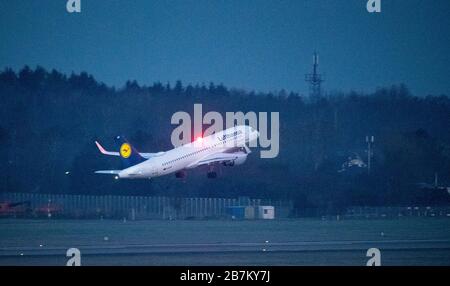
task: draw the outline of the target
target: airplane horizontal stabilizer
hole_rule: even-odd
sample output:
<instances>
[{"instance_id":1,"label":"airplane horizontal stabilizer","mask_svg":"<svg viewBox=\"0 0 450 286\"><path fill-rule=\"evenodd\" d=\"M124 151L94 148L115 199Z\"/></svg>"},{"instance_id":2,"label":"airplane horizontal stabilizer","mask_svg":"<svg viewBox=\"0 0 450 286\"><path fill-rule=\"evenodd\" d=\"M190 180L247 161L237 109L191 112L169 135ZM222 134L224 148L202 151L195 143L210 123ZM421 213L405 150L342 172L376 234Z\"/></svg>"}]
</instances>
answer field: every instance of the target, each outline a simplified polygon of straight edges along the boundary
<instances>
[{"instance_id":1,"label":"airplane horizontal stabilizer","mask_svg":"<svg viewBox=\"0 0 450 286\"><path fill-rule=\"evenodd\" d=\"M100 171L95 171L95 173L99 174L103 174L118 175L121 170L98 170Z\"/></svg>"}]
</instances>

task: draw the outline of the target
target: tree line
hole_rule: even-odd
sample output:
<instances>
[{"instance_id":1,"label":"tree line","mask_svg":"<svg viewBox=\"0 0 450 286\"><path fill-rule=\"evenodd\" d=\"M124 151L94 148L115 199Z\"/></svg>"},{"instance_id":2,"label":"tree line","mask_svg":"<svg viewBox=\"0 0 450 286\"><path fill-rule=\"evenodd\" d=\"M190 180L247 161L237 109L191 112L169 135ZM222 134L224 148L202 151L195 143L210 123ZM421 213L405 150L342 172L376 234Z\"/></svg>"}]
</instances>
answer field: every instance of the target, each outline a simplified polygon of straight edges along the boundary
<instances>
[{"instance_id":1,"label":"tree line","mask_svg":"<svg viewBox=\"0 0 450 286\"><path fill-rule=\"evenodd\" d=\"M31 68L27 66L16 72L8 67L0 73L1 118L0 125L0 192L30 192L80 194L146 195L228 197L246 196L258 198L291 199L299 211L324 210L328 212L338 212L351 205L385 206L390 205L437 205L450 203L449 194L441 188L433 188L436 175L440 186L450 186L450 98L445 95L412 95L404 84L380 89L368 94L354 92L334 93L314 99L284 90L273 92L258 92L226 87L222 84L184 84L178 80L174 84L157 82L150 85L141 85L135 81L127 81L123 88L112 87L98 81L91 75L85 72L66 75L55 70L48 71L41 67ZM252 153L244 165L232 167L220 167L216 180L206 179L206 170L198 169L189 171L185 179L178 179L173 176L160 177L153 180L115 180L108 176L94 175L95 170L121 168L120 159L101 157L93 141L98 140L109 149L118 149L113 139L118 135L125 135L136 148L144 152L156 152L171 149L170 136L175 126L170 124L172 113L179 111L193 112L194 103L203 104L203 112L218 111L224 115L228 111L280 112L280 154L275 159L262 159ZM367 169L366 135L375 137L370 175Z\"/></svg>"}]
</instances>

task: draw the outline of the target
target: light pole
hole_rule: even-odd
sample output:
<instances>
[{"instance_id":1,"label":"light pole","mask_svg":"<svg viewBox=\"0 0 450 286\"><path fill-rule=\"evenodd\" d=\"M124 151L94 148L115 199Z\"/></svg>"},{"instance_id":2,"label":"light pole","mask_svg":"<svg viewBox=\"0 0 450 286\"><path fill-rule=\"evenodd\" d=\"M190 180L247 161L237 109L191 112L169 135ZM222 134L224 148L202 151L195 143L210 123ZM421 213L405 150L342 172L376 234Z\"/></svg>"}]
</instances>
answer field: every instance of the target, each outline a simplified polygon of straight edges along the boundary
<instances>
[{"instance_id":1,"label":"light pole","mask_svg":"<svg viewBox=\"0 0 450 286\"><path fill-rule=\"evenodd\" d=\"M373 135L371 136L366 136L366 142L368 146L367 149L368 161L367 159L368 165L368 174L370 174L371 168L371 164L372 150L372 146L374 142L374 137Z\"/></svg>"}]
</instances>

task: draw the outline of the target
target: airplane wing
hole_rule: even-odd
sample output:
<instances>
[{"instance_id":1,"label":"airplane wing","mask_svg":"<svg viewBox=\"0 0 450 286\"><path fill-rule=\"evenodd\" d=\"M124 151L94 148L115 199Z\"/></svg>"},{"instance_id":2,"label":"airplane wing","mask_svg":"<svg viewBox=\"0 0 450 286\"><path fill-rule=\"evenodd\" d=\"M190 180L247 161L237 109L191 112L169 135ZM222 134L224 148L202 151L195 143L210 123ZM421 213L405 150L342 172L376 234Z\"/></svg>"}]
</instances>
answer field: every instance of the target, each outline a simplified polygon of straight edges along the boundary
<instances>
[{"instance_id":1,"label":"airplane wing","mask_svg":"<svg viewBox=\"0 0 450 286\"><path fill-rule=\"evenodd\" d=\"M149 158L160 156L164 154L166 152L159 152L157 153L139 153L142 157L146 159L151 159Z\"/></svg>"},{"instance_id":2,"label":"airplane wing","mask_svg":"<svg viewBox=\"0 0 450 286\"><path fill-rule=\"evenodd\" d=\"M199 166L204 165L215 163L221 163L233 161L244 156L247 156L248 153L247 153L240 151L239 152L229 153L221 152L208 155L204 157L199 160L194 162L187 166L187 168L194 168Z\"/></svg>"},{"instance_id":3,"label":"airplane wing","mask_svg":"<svg viewBox=\"0 0 450 286\"><path fill-rule=\"evenodd\" d=\"M97 146L97 147L102 154L113 156L120 156L120 152L108 151L105 149L103 147L98 141L95 141L95 143ZM152 153L140 153L139 151L139 155L146 159L147 159L164 154L164 152Z\"/></svg>"}]
</instances>

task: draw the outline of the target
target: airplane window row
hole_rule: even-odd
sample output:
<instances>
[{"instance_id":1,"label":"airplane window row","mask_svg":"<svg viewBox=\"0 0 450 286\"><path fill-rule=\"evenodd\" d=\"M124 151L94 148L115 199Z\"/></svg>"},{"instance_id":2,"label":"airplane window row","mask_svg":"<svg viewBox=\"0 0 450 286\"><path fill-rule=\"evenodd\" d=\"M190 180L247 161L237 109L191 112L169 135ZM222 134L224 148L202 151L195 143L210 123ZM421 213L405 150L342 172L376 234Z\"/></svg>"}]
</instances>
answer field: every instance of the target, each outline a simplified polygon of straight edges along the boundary
<instances>
[{"instance_id":1,"label":"airplane window row","mask_svg":"<svg viewBox=\"0 0 450 286\"><path fill-rule=\"evenodd\" d=\"M181 157L175 159L168 162L163 163L163 166L180 160L184 159L193 155L195 155L199 153L207 150L213 148L211 147L206 147L208 148L204 148L195 152L190 153Z\"/></svg>"},{"instance_id":2,"label":"airplane window row","mask_svg":"<svg viewBox=\"0 0 450 286\"><path fill-rule=\"evenodd\" d=\"M218 144L219 146L219 143L217 143L213 145L214 146L204 148L195 152L187 154L187 155L180 157L170 161L166 162L162 164L164 166L175 162L197 154L204 151L208 150L212 148L217 147ZM222 144L226 144L228 140L224 140L223 142L222 140ZM235 136L231 139L236 139L236 136Z\"/></svg>"}]
</instances>

